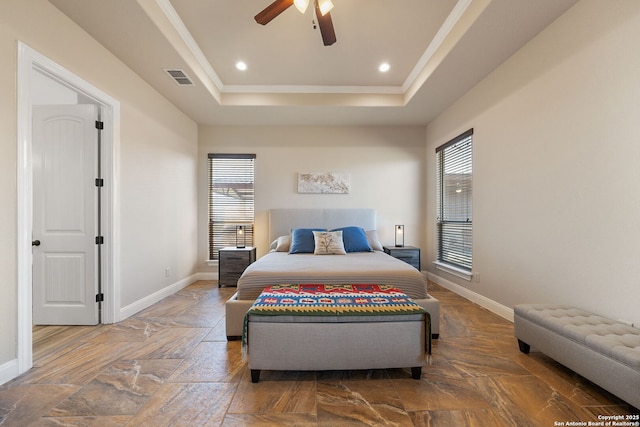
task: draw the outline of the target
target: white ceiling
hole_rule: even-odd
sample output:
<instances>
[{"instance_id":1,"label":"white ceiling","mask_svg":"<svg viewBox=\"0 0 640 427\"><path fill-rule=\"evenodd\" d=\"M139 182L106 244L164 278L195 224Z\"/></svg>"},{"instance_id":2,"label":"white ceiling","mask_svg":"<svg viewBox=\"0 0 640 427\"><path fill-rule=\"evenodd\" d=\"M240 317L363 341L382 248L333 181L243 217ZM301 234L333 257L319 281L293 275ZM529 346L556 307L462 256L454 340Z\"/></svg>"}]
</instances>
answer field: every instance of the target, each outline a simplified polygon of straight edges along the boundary
<instances>
[{"instance_id":1,"label":"white ceiling","mask_svg":"<svg viewBox=\"0 0 640 427\"><path fill-rule=\"evenodd\" d=\"M331 14L338 42L331 46L323 46L319 30L313 28L312 7L303 16L292 6L264 27L252 19L273 0L48 0L195 121L201 124L234 125L425 125L574 4L577 0L335 0ZM178 86L163 70L168 68L183 70L195 82L194 86ZM386 61L392 66L388 73L379 73L377 66ZM241 73L234 66L238 60L246 61L248 69Z\"/></svg>"}]
</instances>

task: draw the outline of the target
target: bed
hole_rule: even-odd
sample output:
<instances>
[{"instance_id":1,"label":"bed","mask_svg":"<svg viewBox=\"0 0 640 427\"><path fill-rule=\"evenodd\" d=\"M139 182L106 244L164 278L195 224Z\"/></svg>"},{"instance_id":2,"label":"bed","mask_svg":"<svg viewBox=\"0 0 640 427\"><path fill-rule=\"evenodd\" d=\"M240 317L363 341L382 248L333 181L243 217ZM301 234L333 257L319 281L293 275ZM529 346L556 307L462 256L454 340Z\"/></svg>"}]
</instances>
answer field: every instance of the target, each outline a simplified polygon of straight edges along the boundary
<instances>
[{"instance_id":1,"label":"bed","mask_svg":"<svg viewBox=\"0 0 640 427\"><path fill-rule=\"evenodd\" d=\"M400 289L431 314L431 334L436 339L439 334L439 301L427 294L427 284L423 274L409 264L385 254L377 240L376 225L376 212L372 209L272 209L269 214L269 236L272 244L269 252L248 267L238 281L238 291L226 302L226 334L228 339L238 339L242 334L244 315L265 287L280 284L301 284L310 283L333 284L377 284L392 285ZM312 228L332 230L343 227L356 227L365 230L371 251L348 252L343 255L316 255L312 253L289 253L291 241L287 242L293 229Z\"/></svg>"}]
</instances>

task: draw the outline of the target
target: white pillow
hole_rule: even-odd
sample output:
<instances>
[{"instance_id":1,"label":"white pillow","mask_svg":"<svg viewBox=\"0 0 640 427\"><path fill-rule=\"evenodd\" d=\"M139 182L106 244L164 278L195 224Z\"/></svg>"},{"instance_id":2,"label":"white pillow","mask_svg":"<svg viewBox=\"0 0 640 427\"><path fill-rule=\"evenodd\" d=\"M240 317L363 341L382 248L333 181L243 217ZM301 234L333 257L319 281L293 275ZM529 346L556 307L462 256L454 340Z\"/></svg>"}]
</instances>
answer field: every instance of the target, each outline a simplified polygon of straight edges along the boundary
<instances>
[{"instance_id":1,"label":"white pillow","mask_svg":"<svg viewBox=\"0 0 640 427\"><path fill-rule=\"evenodd\" d=\"M337 254L346 255L346 253L342 236L342 231L325 232L313 231L315 245L314 254L317 255L324 255Z\"/></svg>"},{"instance_id":2,"label":"white pillow","mask_svg":"<svg viewBox=\"0 0 640 427\"><path fill-rule=\"evenodd\" d=\"M270 248L270 252L289 252L291 240L290 235L285 235L287 236L281 236L279 237L271 243Z\"/></svg>"},{"instance_id":3,"label":"white pillow","mask_svg":"<svg viewBox=\"0 0 640 427\"><path fill-rule=\"evenodd\" d=\"M368 230L367 232L366 230L367 239L369 244L374 251L383 251L383 248L381 243L380 243L378 235L377 230Z\"/></svg>"}]
</instances>

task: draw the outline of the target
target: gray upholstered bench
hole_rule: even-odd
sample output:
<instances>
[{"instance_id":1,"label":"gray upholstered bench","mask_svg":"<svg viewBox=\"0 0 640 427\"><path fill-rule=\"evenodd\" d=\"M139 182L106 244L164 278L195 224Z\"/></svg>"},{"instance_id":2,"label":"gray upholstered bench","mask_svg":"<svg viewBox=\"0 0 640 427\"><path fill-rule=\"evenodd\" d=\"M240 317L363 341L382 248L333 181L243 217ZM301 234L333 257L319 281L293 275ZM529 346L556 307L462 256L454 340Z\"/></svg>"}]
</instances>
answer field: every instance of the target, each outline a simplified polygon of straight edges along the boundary
<instances>
[{"instance_id":1,"label":"gray upholstered bench","mask_svg":"<svg viewBox=\"0 0 640 427\"><path fill-rule=\"evenodd\" d=\"M247 345L252 382L259 382L260 370L281 370L304 371L410 368L414 379L420 379L425 357L431 350L430 314L398 289L389 285L359 284L326 285L322 284L283 284L266 287L246 314L243 344Z\"/></svg>"},{"instance_id":2,"label":"gray upholstered bench","mask_svg":"<svg viewBox=\"0 0 640 427\"><path fill-rule=\"evenodd\" d=\"M524 304L514 306L514 327L521 353L529 353L531 347L551 357L572 370L634 406L640 409L640 329L566 305L540 304Z\"/></svg>"},{"instance_id":3,"label":"gray upholstered bench","mask_svg":"<svg viewBox=\"0 0 640 427\"><path fill-rule=\"evenodd\" d=\"M248 364L251 371L252 382L259 382L260 370L280 370L303 371L382 369L393 368L410 368L413 379L420 379L422 368L425 362L425 338L428 333L423 314L404 315L358 316L248 316Z\"/></svg>"}]
</instances>

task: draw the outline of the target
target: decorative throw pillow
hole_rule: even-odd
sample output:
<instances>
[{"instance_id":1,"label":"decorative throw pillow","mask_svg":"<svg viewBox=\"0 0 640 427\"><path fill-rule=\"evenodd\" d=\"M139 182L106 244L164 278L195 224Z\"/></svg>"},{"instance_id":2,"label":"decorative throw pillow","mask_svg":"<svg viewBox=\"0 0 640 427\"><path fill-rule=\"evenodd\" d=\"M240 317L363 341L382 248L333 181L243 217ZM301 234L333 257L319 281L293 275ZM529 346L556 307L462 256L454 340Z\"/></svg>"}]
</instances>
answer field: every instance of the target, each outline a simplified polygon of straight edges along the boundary
<instances>
[{"instance_id":1,"label":"decorative throw pillow","mask_svg":"<svg viewBox=\"0 0 640 427\"><path fill-rule=\"evenodd\" d=\"M363 228L354 226L347 227L337 228L330 231L342 231L343 237L344 245L346 252L371 252L372 250L371 246L369 245L366 233Z\"/></svg>"},{"instance_id":2,"label":"decorative throw pillow","mask_svg":"<svg viewBox=\"0 0 640 427\"><path fill-rule=\"evenodd\" d=\"M335 231L327 232L313 231L313 234L315 242L314 254L319 255L324 255L337 254L346 255L346 253L343 242L343 235L342 231Z\"/></svg>"},{"instance_id":3,"label":"decorative throw pillow","mask_svg":"<svg viewBox=\"0 0 640 427\"><path fill-rule=\"evenodd\" d=\"M318 228L299 228L291 230L291 243L289 251L290 254L305 253L314 253L315 245L313 231L326 231L326 229Z\"/></svg>"}]
</instances>

